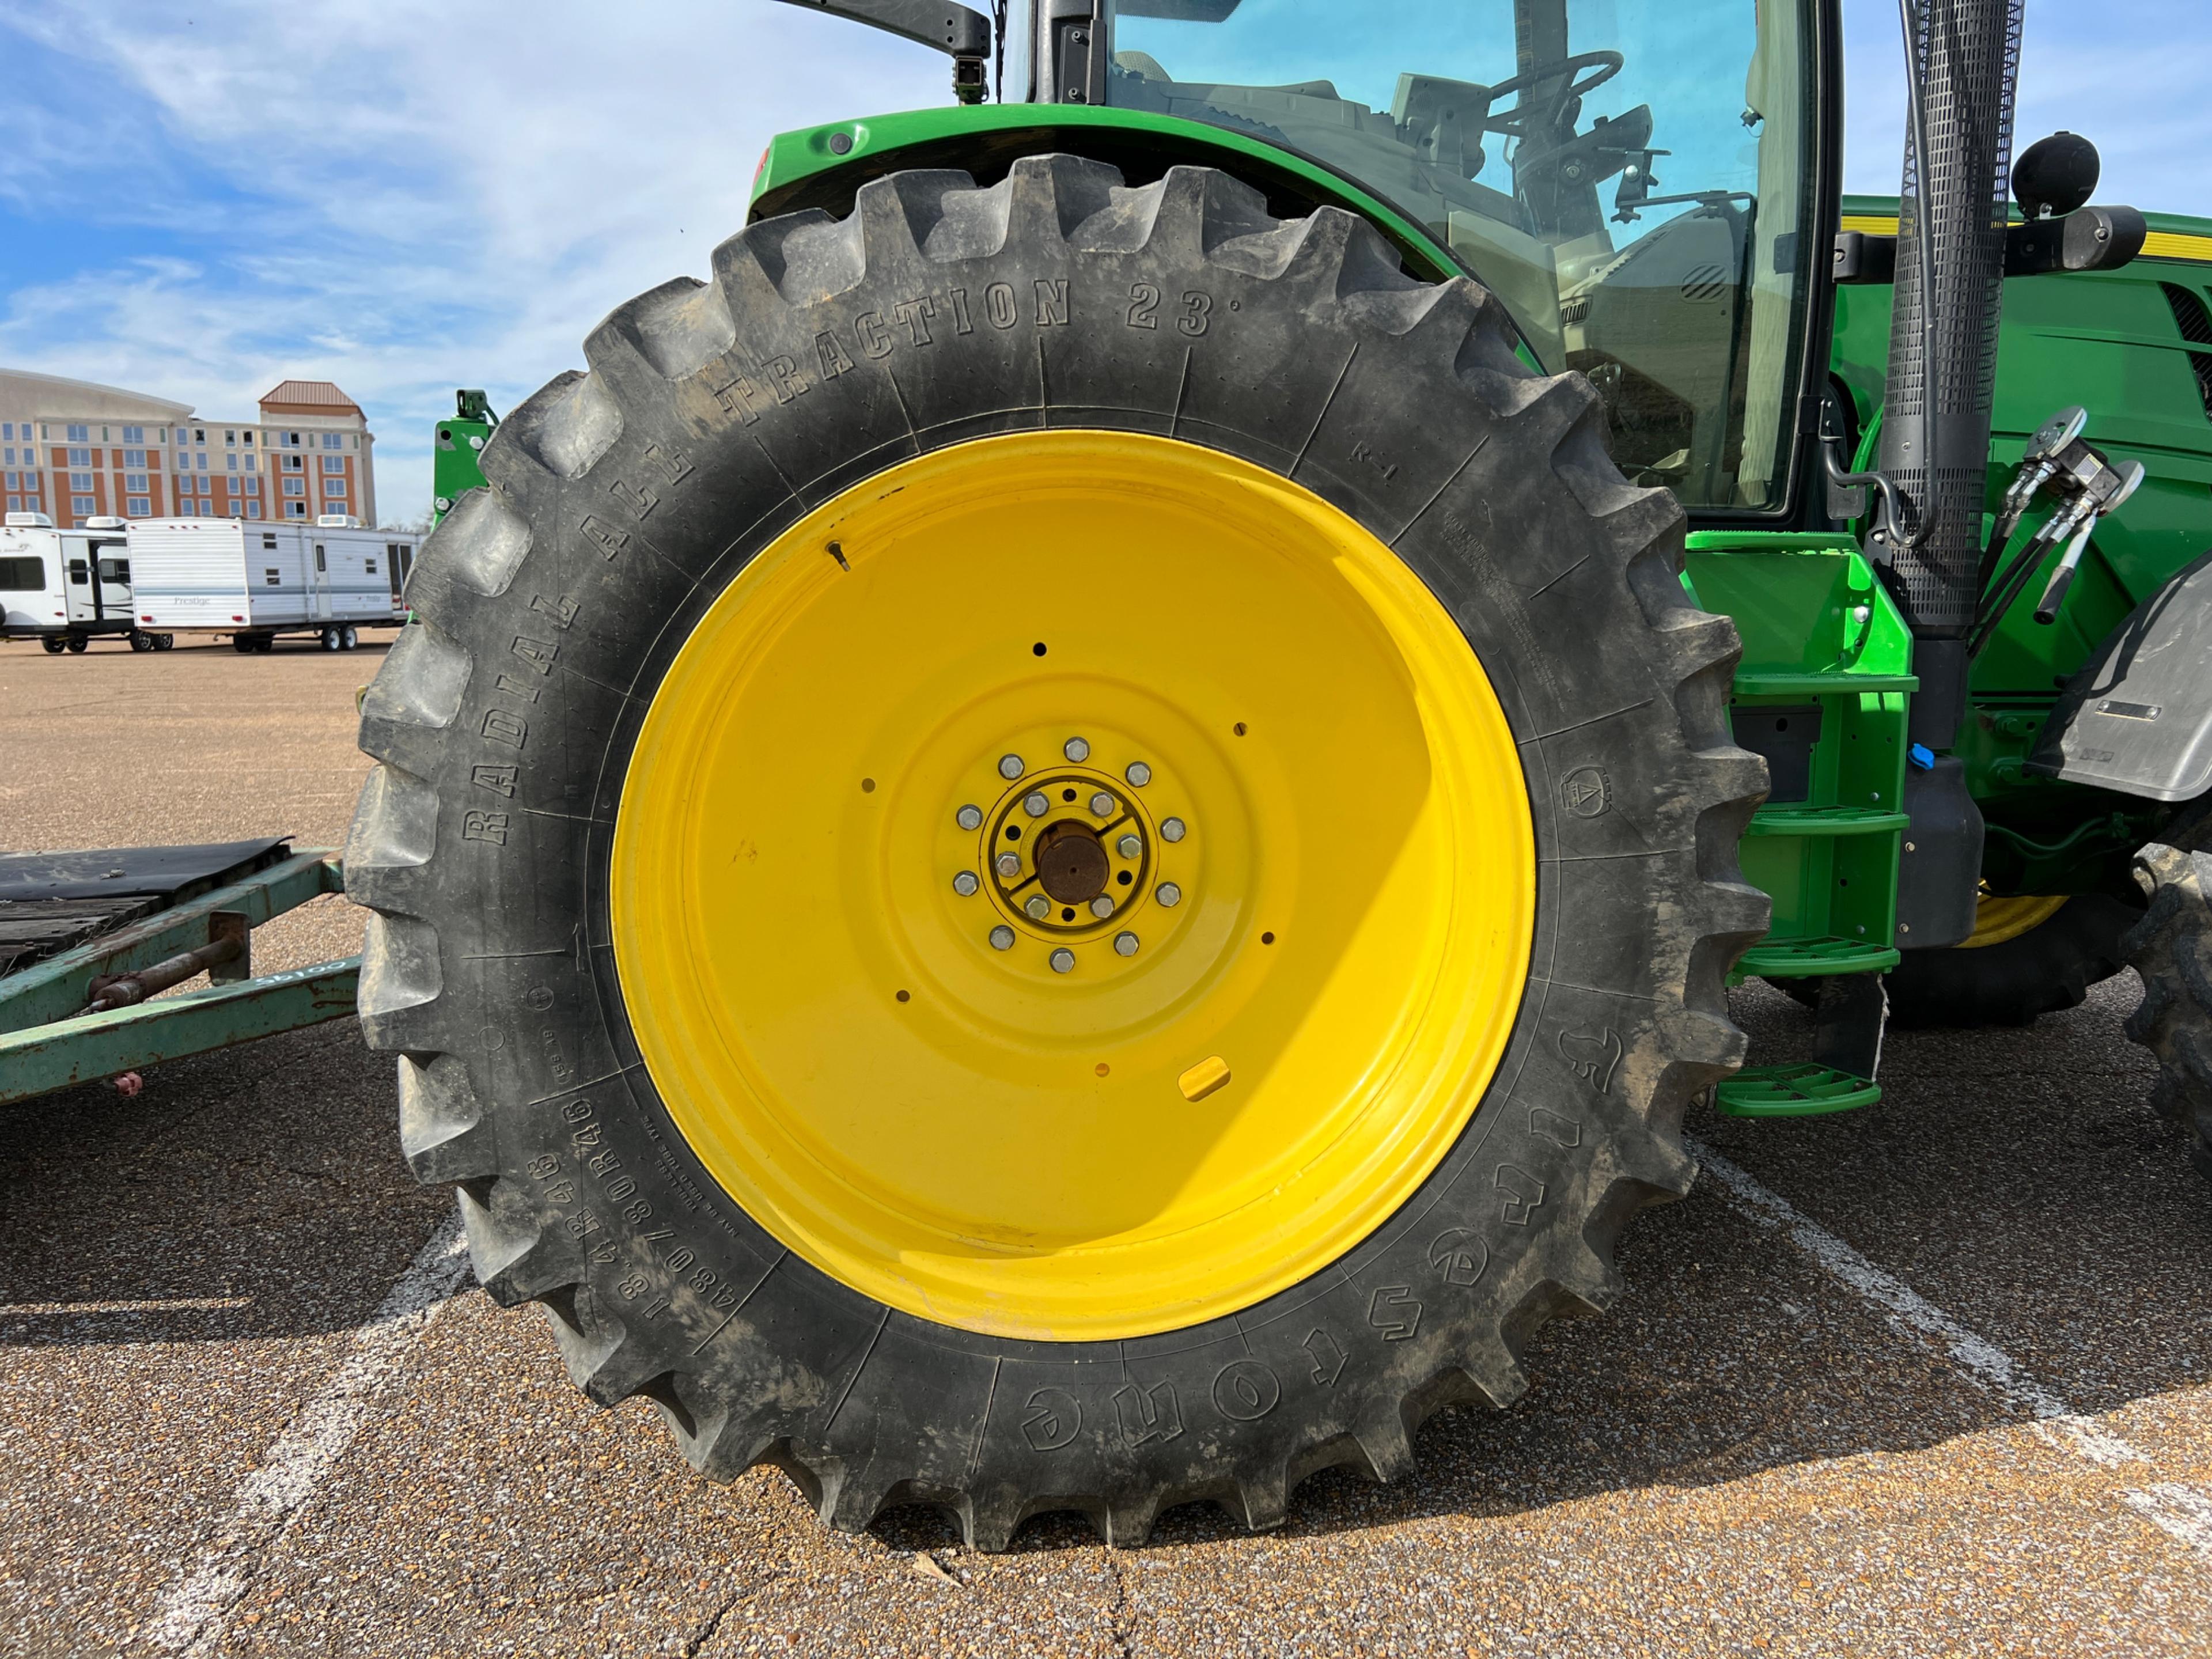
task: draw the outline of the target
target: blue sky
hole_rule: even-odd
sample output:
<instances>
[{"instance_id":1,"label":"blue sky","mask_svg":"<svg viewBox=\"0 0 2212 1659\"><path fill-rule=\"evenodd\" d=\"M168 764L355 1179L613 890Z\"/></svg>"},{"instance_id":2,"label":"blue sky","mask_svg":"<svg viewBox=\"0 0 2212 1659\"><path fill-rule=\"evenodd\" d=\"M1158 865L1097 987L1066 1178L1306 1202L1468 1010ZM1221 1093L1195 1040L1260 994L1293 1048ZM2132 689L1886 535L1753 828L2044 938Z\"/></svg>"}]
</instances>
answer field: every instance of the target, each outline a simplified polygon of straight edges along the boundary
<instances>
[{"instance_id":1,"label":"blue sky","mask_svg":"<svg viewBox=\"0 0 2212 1659\"><path fill-rule=\"evenodd\" d=\"M197 0L0 3L0 363L130 386L192 403L210 419L246 417L258 394L286 376L335 380L364 404L380 436L380 504L395 519L428 507L429 428L459 385L484 385L501 410L579 359L582 336L615 303L679 271L703 276L712 245L741 224L754 162L774 131L827 119L945 101L945 59L887 37L765 0L635 0L620 9L574 0L455 6L418 0L306 7ZM2106 158L2100 199L2212 215L2201 158L2212 152L2212 103L2201 88L2212 19L2207 0L2134 0L2096 9L2030 0L2019 126L2025 137L2066 126L2094 137ZM1894 191L1904 120L1894 0L1845 0L1850 190Z\"/></svg>"}]
</instances>

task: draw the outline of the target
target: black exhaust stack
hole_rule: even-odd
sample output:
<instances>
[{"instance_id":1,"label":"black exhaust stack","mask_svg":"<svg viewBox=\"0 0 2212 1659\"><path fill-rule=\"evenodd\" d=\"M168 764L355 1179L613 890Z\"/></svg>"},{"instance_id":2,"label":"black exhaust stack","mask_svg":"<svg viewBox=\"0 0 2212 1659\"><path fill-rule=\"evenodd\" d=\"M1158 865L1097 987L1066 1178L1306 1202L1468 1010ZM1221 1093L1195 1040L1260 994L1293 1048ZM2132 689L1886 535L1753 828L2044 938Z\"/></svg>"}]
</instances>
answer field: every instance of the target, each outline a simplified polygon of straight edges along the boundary
<instances>
[{"instance_id":1,"label":"black exhaust stack","mask_svg":"<svg viewBox=\"0 0 2212 1659\"><path fill-rule=\"evenodd\" d=\"M1905 27L1911 107L1901 195L1892 331L1879 465L1901 496L1901 522L1885 519L1874 532L1873 556L1884 562L1914 637L1918 690L1913 697L1905 808L1914 819L1899 876L1898 945L1914 949L1954 944L1972 932L1982 850L1982 817L1967 793L1960 761L1948 757L1966 706L1967 639L1975 621L2008 216L2009 159L2024 0L1899 0Z\"/></svg>"}]
</instances>

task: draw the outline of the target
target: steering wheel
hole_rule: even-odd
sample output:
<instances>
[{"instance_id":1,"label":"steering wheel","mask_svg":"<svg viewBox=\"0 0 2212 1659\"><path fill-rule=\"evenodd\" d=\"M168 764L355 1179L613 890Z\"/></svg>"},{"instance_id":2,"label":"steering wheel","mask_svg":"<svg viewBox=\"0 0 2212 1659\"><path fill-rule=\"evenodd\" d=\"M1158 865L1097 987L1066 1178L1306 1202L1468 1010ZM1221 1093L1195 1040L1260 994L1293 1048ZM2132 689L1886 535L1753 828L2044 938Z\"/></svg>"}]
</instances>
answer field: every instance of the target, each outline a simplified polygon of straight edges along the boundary
<instances>
[{"instance_id":1,"label":"steering wheel","mask_svg":"<svg viewBox=\"0 0 2212 1659\"><path fill-rule=\"evenodd\" d=\"M1615 76L1624 66L1624 55L1618 51L1604 50L1572 54L1489 87L1492 99L1510 92L1525 92L1533 84L1568 76L1569 83L1557 96L1553 109L1563 108ZM1480 129L1515 137L1524 137L1528 111L1518 104L1503 114L1485 116Z\"/></svg>"}]
</instances>

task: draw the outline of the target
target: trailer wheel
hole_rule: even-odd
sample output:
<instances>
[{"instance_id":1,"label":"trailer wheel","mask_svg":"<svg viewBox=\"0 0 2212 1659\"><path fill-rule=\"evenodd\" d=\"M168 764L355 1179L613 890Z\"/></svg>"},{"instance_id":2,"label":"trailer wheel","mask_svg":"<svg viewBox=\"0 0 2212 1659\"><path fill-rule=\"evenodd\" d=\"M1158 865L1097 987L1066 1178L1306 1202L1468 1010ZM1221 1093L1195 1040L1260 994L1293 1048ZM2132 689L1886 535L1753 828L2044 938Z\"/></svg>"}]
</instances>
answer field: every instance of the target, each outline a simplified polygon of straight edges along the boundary
<instances>
[{"instance_id":1,"label":"trailer wheel","mask_svg":"<svg viewBox=\"0 0 2212 1659\"><path fill-rule=\"evenodd\" d=\"M1097 162L1048 155L986 189L951 171L872 180L842 222L811 211L754 224L715 252L712 286L678 280L616 311L565 374L509 416L410 578L416 611L363 701L362 744L376 759L346 849L348 891L372 909L359 1000L368 1040L398 1056L402 1146L422 1180L457 1183L478 1276L501 1301L540 1301L576 1380L601 1404L645 1395L710 1475L776 1463L842 1528L898 1503L939 1505L989 1549L1039 1511L1080 1510L1115 1545L1140 1541L1164 1505L1212 1498L1249 1528L1279 1525L1293 1486L1333 1464L1399 1475L1419 1420L1446 1402L1514 1401L1530 1331L1615 1297L1613 1244L1628 1215L1687 1186L1684 1103L1741 1060L1723 981L1770 914L1734 863L1765 769L1728 738L1734 625L1685 605L1680 507L1620 478L1588 381L1528 373L1503 310L1473 282L1419 283L1365 222L1332 208L1279 222L1248 186L1189 166L1139 189Z\"/></svg>"},{"instance_id":2,"label":"trailer wheel","mask_svg":"<svg viewBox=\"0 0 2212 1659\"><path fill-rule=\"evenodd\" d=\"M135 653L141 653L153 650L155 646L152 635L142 630L133 629L129 635L130 648Z\"/></svg>"},{"instance_id":3,"label":"trailer wheel","mask_svg":"<svg viewBox=\"0 0 2212 1659\"><path fill-rule=\"evenodd\" d=\"M48 635L41 637L41 647L47 654L61 654L67 647L67 641L61 636Z\"/></svg>"},{"instance_id":4,"label":"trailer wheel","mask_svg":"<svg viewBox=\"0 0 2212 1659\"><path fill-rule=\"evenodd\" d=\"M66 650L72 654L81 654L86 652L88 647L88 638L82 635L71 635L67 639Z\"/></svg>"},{"instance_id":5,"label":"trailer wheel","mask_svg":"<svg viewBox=\"0 0 2212 1659\"><path fill-rule=\"evenodd\" d=\"M356 649L359 642L359 635L357 627L348 623L342 629L342 648L347 650Z\"/></svg>"},{"instance_id":6,"label":"trailer wheel","mask_svg":"<svg viewBox=\"0 0 2212 1659\"><path fill-rule=\"evenodd\" d=\"M174 637L173 634L165 632L154 635L155 650L166 652L173 649L174 645Z\"/></svg>"},{"instance_id":7,"label":"trailer wheel","mask_svg":"<svg viewBox=\"0 0 2212 1659\"><path fill-rule=\"evenodd\" d=\"M329 653L335 653L343 648L343 631L336 627L325 627L320 632L319 640L322 649Z\"/></svg>"}]
</instances>

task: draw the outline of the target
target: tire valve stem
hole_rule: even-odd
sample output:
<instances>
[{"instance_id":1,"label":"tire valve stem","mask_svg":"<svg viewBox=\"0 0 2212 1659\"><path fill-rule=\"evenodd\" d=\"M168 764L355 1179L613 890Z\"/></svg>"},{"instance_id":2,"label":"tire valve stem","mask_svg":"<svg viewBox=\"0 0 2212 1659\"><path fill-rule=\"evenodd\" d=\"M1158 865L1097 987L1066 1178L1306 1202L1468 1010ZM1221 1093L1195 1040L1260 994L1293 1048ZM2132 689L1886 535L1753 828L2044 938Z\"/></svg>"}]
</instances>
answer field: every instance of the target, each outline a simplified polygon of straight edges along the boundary
<instances>
[{"instance_id":1,"label":"tire valve stem","mask_svg":"<svg viewBox=\"0 0 2212 1659\"><path fill-rule=\"evenodd\" d=\"M851 567L838 541L831 540L827 544L826 550L837 564L842 571L849 573Z\"/></svg>"}]
</instances>

